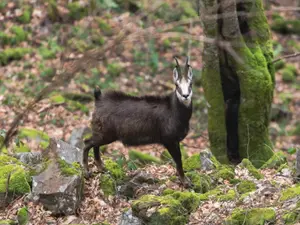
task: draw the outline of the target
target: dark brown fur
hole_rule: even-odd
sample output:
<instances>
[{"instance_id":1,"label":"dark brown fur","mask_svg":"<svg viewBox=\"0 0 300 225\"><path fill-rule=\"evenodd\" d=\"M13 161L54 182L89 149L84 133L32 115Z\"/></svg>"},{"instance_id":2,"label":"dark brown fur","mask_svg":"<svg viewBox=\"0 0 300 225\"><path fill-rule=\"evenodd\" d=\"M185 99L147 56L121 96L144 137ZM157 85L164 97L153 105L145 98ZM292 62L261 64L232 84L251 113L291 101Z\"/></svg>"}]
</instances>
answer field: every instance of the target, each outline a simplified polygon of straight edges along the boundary
<instances>
[{"instance_id":1,"label":"dark brown fur","mask_svg":"<svg viewBox=\"0 0 300 225\"><path fill-rule=\"evenodd\" d=\"M161 97L157 96L148 96L138 97L130 96L120 92L111 91L106 93L101 96L100 90L95 90L95 110L92 119L92 128L93 134L91 138L85 141L86 145L84 149L84 164L86 172L88 172L87 159L90 148L94 148L95 161L101 171L104 167L99 152L99 147L113 142L118 140L127 145L132 146L150 144L154 143L161 144L166 147L172 156L177 166L177 171L182 182L184 182L185 179L182 167L181 154L179 146L179 142L185 138L189 129L189 123L192 113L192 104L188 108L180 102L176 97L175 92L170 95Z\"/></svg>"}]
</instances>

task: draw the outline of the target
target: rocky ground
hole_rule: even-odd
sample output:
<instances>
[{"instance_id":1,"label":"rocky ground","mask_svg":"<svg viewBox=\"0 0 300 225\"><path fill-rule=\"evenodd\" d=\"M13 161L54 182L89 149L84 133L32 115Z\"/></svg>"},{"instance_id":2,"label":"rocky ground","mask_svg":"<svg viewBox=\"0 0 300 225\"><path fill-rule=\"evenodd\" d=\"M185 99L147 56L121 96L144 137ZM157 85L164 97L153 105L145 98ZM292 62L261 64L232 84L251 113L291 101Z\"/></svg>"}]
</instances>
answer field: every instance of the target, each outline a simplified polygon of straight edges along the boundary
<instances>
[{"instance_id":1,"label":"rocky ground","mask_svg":"<svg viewBox=\"0 0 300 225\"><path fill-rule=\"evenodd\" d=\"M207 130L207 111L201 84L201 54L203 43L199 38L203 31L193 4L183 0L163 2L155 1L151 4L129 1L128 6L120 1L66 1L62 0L38 1L4 1L0 2L0 116L0 140L2 141L13 120L40 91L59 77L55 74L71 61L82 56L87 50L104 48L114 42L124 29L129 37L112 51L106 51L95 67L80 72L70 80L61 79L60 85L26 113L9 148L3 150L0 156L0 224L199 224L296 224L300 219L300 186L295 183L296 176L294 167L300 142L300 131L299 56L281 60L276 63L276 85L270 130L276 154L264 167L256 171L246 159L236 167L220 165L210 153ZM89 165L94 174L91 179L84 179L77 161L81 162L82 139L89 133L85 128L89 125L93 106L92 91L96 84L102 89L118 89L134 95L170 93L172 89L173 55L185 56L189 53L194 71L194 109L190 133L181 146L187 175L195 186L187 191L180 186L172 160L162 147L154 145L126 148L118 141L102 149L107 173L97 173L91 154ZM286 10L291 6L295 9L296 1L277 1L279 5L272 5L266 11L273 33L275 59L299 51L299 14L294 10Z\"/></svg>"}]
</instances>

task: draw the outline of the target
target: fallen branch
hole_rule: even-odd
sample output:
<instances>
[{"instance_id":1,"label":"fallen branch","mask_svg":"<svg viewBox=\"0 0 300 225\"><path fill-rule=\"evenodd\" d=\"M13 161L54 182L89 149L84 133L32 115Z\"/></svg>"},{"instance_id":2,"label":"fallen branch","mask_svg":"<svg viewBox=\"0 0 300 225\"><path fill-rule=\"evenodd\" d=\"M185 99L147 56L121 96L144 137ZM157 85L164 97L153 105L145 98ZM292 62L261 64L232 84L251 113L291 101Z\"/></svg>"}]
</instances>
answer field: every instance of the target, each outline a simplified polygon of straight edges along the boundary
<instances>
[{"instance_id":1,"label":"fallen branch","mask_svg":"<svg viewBox=\"0 0 300 225\"><path fill-rule=\"evenodd\" d=\"M275 63L283 59L293 58L299 56L300 56L300 52L296 52L296 53L291 54L280 57L272 61L272 63Z\"/></svg>"}]
</instances>

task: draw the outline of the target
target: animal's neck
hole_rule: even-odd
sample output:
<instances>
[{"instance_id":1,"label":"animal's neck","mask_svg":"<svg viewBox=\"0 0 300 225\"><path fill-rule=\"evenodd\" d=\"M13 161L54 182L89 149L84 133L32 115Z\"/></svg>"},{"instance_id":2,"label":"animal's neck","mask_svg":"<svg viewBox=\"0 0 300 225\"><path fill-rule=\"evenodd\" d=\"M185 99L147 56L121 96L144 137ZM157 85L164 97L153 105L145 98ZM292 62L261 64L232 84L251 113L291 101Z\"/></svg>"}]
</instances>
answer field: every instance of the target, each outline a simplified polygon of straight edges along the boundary
<instances>
[{"instance_id":1,"label":"animal's neck","mask_svg":"<svg viewBox=\"0 0 300 225\"><path fill-rule=\"evenodd\" d=\"M176 114L179 118L181 120L189 120L191 116L192 110L192 100L189 105L187 105L181 102L178 98L176 91L174 91L174 93L172 95L172 103L171 103L174 114Z\"/></svg>"}]
</instances>

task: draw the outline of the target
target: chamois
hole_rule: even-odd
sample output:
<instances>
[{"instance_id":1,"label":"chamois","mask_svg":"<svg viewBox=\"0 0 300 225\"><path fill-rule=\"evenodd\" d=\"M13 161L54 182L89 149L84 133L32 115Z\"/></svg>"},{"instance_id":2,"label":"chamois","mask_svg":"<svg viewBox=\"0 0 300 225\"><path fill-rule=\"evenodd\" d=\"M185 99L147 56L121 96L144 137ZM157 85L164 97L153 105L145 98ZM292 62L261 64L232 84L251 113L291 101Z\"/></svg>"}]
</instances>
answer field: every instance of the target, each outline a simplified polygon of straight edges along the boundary
<instances>
[{"instance_id":1,"label":"chamois","mask_svg":"<svg viewBox=\"0 0 300 225\"><path fill-rule=\"evenodd\" d=\"M91 125L92 129L92 136L85 140L85 145L83 153L83 161L86 178L89 176L88 165L88 152L93 147L95 162L100 172L105 169L100 156L99 147L113 142L117 140L128 146L133 146L151 144L161 144L167 149L175 162L178 175L181 182L186 188L191 185L190 180L185 177L182 165L181 155L179 142L185 138L189 130L189 123L192 113L192 68L189 64L189 58L187 58L185 65L184 74L181 73L181 69L177 59L175 57L176 65L173 71L173 78L176 89L170 95L162 96L143 96L139 97L131 96L121 92L111 91L102 94L99 88L96 88L94 92L95 102L95 109L93 113Z\"/></svg>"}]
</instances>

